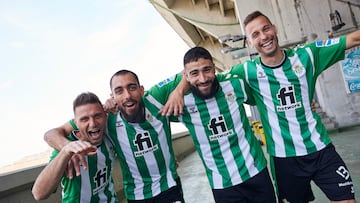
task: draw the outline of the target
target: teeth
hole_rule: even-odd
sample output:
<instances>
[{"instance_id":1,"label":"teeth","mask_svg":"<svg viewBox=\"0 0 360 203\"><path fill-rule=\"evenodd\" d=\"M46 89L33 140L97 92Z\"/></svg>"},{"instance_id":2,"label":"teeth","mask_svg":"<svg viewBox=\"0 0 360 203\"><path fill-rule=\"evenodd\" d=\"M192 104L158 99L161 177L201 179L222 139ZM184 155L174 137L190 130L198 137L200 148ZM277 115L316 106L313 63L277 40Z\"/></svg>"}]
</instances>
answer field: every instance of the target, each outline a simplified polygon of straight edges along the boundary
<instances>
[{"instance_id":1,"label":"teeth","mask_svg":"<svg viewBox=\"0 0 360 203\"><path fill-rule=\"evenodd\" d=\"M272 41L270 41L266 43L261 46L266 47L272 44Z\"/></svg>"},{"instance_id":2,"label":"teeth","mask_svg":"<svg viewBox=\"0 0 360 203\"><path fill-rule=\"evenodd\" d=\"M123 105L129 107L134 105L136 103L134 102L128 102Z\"/></svg>"}]
</instances>

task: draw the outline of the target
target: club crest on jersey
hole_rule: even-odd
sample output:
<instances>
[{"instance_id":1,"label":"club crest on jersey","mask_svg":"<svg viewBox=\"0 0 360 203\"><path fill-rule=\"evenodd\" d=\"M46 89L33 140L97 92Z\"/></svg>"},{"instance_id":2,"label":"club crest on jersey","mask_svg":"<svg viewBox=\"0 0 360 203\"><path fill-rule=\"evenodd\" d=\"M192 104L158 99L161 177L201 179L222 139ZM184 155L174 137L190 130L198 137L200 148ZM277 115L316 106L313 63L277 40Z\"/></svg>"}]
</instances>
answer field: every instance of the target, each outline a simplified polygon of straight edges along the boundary
<instances>
[{"instance_id":1,"label":"club crest on jersey","mask_svg":"<svg viewBox=\"0 0 360 203\"><path fill-rule=\"evenodd\" d=\"M226 94L226 96L225 96L227 101L232 102L234 102L236 99L235 95L231 92L231 93Z\"/></svg>"},{"instance_id":2,"label":"club crest on jersey","mask_svg":"<svg viewBox=\"0 0 360 203\"><path fill-rule=\"evenodd\" d=\"M295 65L293 68L294 73L297 75L301 75L304 71L305 70L303 66L299 65Z\"/></svg>"},{"instance_id":3,"label":"club crest on jersey","mask_svg":"<svg viewBox=\"0 0 360 203\"><path fill-rule=\"evenodd\" d=\"M148 112L145 116L146 120L149 122L153 122L153 116L149 113Z\"/></svg>"},{"instance_id":4,"label":"club crest on jersey","mask_svg":"<svg viewBox=\"0 0 360 203\"><path fill-rule=\"evenodd\" d=\"M340 42L340 38L335 38L331 39L318 41L316 43L316 47L324 47L334 45L334 44L338 44Z\"/></svg>"},{"instance_id":5,"label":"club crest on jersey","mask_svg":"<svg viewBox=\"0 0 360 203\"><path fill-rule=\"evenodd\" d=\"M147 153L152 152L158 149L158 146L153 144L153 142L149 132L147 131L143 132L138 132L135 136L134 141L133 139L133 143L137 148L139 150L134 152L135 157L139 157L142 156Z\"/></svg>"},{"instance_id":6,"label":"club crest on jersey","mask_svg":"<svg viewBox=\"0 0 360 203\"><path fill-rule=\"evenodd\" d=\"M214 117L210 119L208 124L208 128L212 133L213 134L209 136L210 141L214 141L219 139L222 138L230 136L234 134L233 131L234 130L228 130L226 123L224 119L223 115L219 115L218 117Z\"/></svg>"},{"instance_id":7,"label":"club crest on jersey","mask_svg":"<svg viewBox=\"0 0 360 203\"><path fill-rule=\"evenodd\" d=\"M196 106L194 105L195 106L190 106L187 108L189 113L191 114L199 112L198 111L198 110Z\"/></svg>"},{"instance_id":8,"label":"club crest on jersey","mask_svg":"<svg viewBox=\"0 0 360 203\"><path fill-rule=\"evenodd\" d=\"M278 112L284 112L289 110L293 110L301 107L302 105L301 103L296 101L295 91L294 90L294 86L292 85L290 86L280 88L276 96L278 97L276 98L280 101L280 105L276 107Z\"/></svg>"}]
</instances>

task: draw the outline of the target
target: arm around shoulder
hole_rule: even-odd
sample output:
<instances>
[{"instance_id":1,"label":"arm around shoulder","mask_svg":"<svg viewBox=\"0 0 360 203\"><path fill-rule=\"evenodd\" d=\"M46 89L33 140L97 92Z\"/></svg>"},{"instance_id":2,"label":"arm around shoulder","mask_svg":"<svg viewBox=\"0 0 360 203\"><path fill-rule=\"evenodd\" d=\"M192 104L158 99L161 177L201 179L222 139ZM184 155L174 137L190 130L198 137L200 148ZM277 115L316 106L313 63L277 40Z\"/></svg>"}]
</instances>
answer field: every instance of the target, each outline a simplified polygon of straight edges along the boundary
<instances>
[{"instance_id":1,"label":"arm around shoulder","mask_svg":"<svg viewBox=\"0 0 360 203\"><path fill-rule=\"evenodd\" d=\"M44 139L47 144L52 147L58 150L61 150L68 142L69 144L69 140L66 139L66 136L69 135L74 128L73 129L72 125L68 122L61 126L47 131L44 135Z\"/></svg>"}]
</instances>

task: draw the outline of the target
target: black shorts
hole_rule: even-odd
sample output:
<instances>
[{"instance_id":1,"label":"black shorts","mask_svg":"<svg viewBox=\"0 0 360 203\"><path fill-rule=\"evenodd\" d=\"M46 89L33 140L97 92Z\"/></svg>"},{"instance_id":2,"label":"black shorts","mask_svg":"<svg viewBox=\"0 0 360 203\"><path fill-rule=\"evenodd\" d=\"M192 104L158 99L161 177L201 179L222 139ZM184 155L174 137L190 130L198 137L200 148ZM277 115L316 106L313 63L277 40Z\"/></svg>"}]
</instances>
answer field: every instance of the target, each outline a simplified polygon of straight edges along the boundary
<instances>
[{"instance_id":1,"label":"black shorts","mask_svg":"<svg viewBox=\"0 0 360 203\"><path fill-rule=\"evenodd\" d=\"M152 198L141 200L127 200L128 203L182 203L186 202L184 201L182 188L180 178L177 178L176 181L177 185L172 187L156 196Z\"/></svg>"},{"instance_id":2,"label":"black shorts","mask_svg":"<svg viewBox=\"0 0 360 203\"><path fill-rule=\"evenodd\" d=\"M259 173L253 177L238 185L223 189L212 189L213 195L216 203L221 203L276 203L276 198L274 190L271 179L268 171L266 167Z\"/></svg>"},{"instance_id":3,"label":"black shorts","mask_svg":"<svg viewBox=\"0 0 360 203\"><path fill-rule=\"evenodd\" d=\"M344 162L336 151L334 145L330 144L328 146L321 150L312 154L304 156L284 158L272 157L273 167L275 171L276 183L279 200L285 199L292 203L306 203L315 199L314 198L311 188L310 181L312 180L325 194L331 201L349 200L354 199L354 190L352 180L349 172Z\"/></svg>"}]
</instances>

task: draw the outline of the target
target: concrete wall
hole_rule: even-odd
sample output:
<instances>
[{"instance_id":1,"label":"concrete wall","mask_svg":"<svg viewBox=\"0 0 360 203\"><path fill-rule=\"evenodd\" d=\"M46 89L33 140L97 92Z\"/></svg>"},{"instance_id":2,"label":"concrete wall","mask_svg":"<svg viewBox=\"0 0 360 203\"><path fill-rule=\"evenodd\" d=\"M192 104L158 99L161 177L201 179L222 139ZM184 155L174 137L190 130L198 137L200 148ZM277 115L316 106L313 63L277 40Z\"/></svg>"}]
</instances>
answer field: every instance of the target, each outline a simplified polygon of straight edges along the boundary
<instances>
[{"instance_id":1,"label":"concrete wall","mask_svg":"<svg viewBox=\"0 0 360 203\"><path fill-rule=\"evenodd\" d=\"M40 165L29 168L22 169L17 171L13 171L9 173L1 174L0 179L0 203L34 203L36 202L33 197L31 191L32 186L36 178L40 172L44 167L46 163ZM173 144L175 155L178 161L180 161L189 154L195 151L195 149L191 138L187 132L181 132L173 135ZM117 161L115 165L113 172L113 177L115 181L115 185L118 195L119 199L124 199L124 195L123 188L121 171L120 166ZM52 194L47 200L39 201L46 203L54 203L61 202L61 190L62 189L58 188L56 193Z\"/></svg>"},{"instance_id":2,"label":"concrete wall","mask_svg":"<svg viewBox=\"0 0 360 203\"><path fill-rule=\"evenodd\" d=\"M278 29L279 43L284 47L301 43L344 35L360 28L360 7L359 0L351 0L347 1L339 0L254 0L250 1L246 0L215 0L211 1L203 0L174 0L170 1L162 0L158 0L155 2L168 2L166 9L154 5L155 9L159 12L190 47L197 45L205 47L211 52L214 57L216 66L222 69L228 69L233 65L243 62L243 59L235 59L230 57L231 53L222 54L219 50L223 47L215 40L220 36L230 34L243 34L242 22L249 13L258 10L269 16ZM328 118L334 123L335 127L343 127L360 124L360 92L347 94L340 63L338 63L327 70L318 78L316 86L316 97L321 108ZM341 29L334 31L332 25L330 18L330 13L334 13L336 9L339 12L342 20L346 24ZM226 11L225 15L221 15L221 2L224 4L230 2L234 4L235 10ZM210 2L213 4L210 7L205 4ZM214 38L206 37L205 33ZM255 50L248 50L251 54ZM237 21L238 25L234 25Z\"/></svg>"}]
</instances>

